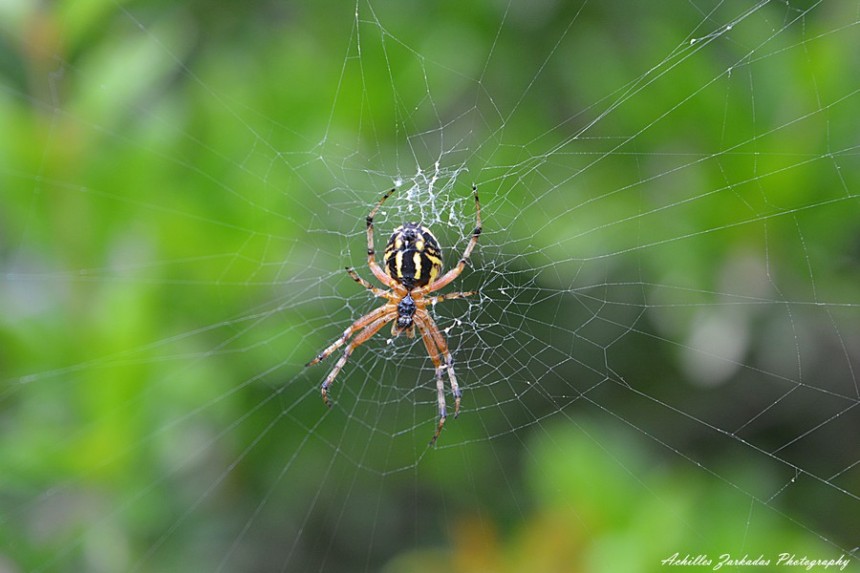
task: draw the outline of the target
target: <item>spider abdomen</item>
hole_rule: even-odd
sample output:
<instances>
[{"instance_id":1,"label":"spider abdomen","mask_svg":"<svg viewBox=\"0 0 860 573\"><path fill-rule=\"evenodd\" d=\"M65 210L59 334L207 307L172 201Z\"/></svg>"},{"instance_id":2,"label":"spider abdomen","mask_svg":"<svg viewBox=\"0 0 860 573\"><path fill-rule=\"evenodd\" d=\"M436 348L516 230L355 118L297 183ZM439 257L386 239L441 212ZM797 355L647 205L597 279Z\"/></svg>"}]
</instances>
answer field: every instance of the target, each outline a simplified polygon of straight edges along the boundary
<instances>
[{"instance_id":1,"label":"spider abdomen","mask_svg":"<svg viewBox=\"0 0 860 573\"><path fill-rule=\"evenodd\" d=\"M397 228L391 236L386 246L383 261L386 273L409 290L428 285L438 277L442 268L441 250L438 241L429 229L417 223L407 223Z\"/></svg>"}]
</instances>

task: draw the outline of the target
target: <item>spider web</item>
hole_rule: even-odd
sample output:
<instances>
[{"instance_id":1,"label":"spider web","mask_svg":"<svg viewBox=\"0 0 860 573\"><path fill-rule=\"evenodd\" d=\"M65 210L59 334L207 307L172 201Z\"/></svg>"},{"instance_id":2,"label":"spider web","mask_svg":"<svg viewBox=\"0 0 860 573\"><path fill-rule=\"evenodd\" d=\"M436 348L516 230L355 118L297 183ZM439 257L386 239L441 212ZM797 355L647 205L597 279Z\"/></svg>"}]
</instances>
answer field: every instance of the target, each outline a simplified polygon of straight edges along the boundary
<instances>
[{"instance_id":1,"label":"spider web","mask_svg":"<svg viewBox=\"0 0 860 573\"><path fill-rule=\"evenodd\" d=\"M483 3L473 9L372 1L303 10L266 3L240 23L195 5L98 2L51 6L4 3L0 68L0 213L0 380L0 571L180 571L659 570L686 557L702 566L753 567L823 570L856 567L860 415L858 288L858 63L860 4L788 1L779 2L593 3ZM398 188L375 219L377 253L395 226L414 219L434 229L449 267L464 250L474 226L473 182L480 188L484 232L465 272L444 291L477 290L474 297L440 303L431 312L448 339L463 394L461 416L449 419L435 449L428 446L437 416L433 368L420 339L392 338L386 328L356 351L332 386L333 410L323 407L318 388L337 355L310 369L303 366L354 320L381 304L343 272L350 265L367 279L364 218L385 190Z\"/></svg>"}]
</instances>

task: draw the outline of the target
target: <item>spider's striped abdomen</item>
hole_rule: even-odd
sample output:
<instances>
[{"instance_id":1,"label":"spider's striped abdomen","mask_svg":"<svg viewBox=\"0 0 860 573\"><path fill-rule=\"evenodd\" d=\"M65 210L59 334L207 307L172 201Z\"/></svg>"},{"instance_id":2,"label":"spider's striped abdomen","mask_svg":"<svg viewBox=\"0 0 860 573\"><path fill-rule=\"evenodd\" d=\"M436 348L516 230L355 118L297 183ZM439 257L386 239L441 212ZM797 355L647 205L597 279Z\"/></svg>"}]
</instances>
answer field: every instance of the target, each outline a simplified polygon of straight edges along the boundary
<instances>
[{"instance_id":1,"label":"spider's striped abdomen","mask_svg":"<svg viewBox=\"0 0 860 573\"><path fill-rule=\"evenodd\" d=\"M429 284L439 276L442 268L441 250L438 241L429 229L417 223L407 223L397 228L389 239L385 249L383 261L386 273L404 286L409 290Z\"/></svg>"}]
</instances>

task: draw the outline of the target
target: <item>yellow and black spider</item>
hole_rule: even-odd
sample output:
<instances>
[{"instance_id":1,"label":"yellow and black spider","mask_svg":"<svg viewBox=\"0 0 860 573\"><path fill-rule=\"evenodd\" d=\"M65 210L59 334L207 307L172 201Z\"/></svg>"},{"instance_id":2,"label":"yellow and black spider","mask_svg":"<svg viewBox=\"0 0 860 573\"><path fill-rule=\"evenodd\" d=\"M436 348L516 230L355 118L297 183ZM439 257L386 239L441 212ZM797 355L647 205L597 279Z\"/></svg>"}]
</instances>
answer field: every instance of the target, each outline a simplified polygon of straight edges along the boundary
<instances>
[{"instance_id":1,"label":"yellow and black spider","mask_svg":"<svg viewBox=\"0 0 860 573\"><path fill-rule=\"evenodd\" d=\"M354 333L358 333L346 347L342 355L321 385L322 398L327 406L332 406L327 393L329 388L355 348L364 343L388 323L393 321L392 336L404 333L412 339L416 325L435 368L439 420L430 445L435 444L447 417L444 389L443 370L447 371L455 402L454 417L459 414L461 395L453 368L453 360L444 337L426 307L442 301L470 296L476 292L456 292L435 296L426 296L446 286L461 274L482 231L480 208L477 187L473 185L476 213L476 224L469 242L456 266L440 277L442 267L441 250L437 240L428 228L418 223L407 223L395 229L388 242L383 256L384 272L375 259L373 232L373 219L380 208L396 189L387 191L367 216L367 249L368 265L372 274L390 290L378 289L361 277L351 268L345 269L353 279L378 297L388 299L385 304L363 316L350 325L342 335L305 366L311 366L321 361L346 343Z\"/></svg>"}]
</instances>

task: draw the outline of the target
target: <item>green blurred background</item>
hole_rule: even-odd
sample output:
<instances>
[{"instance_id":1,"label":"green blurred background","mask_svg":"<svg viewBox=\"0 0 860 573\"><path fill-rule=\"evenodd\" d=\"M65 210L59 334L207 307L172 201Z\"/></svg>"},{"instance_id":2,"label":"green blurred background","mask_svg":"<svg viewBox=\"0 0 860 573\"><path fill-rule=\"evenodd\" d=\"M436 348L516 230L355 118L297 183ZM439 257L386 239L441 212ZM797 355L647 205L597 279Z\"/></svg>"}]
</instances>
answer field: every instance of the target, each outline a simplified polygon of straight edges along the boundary
<instances>
[{"instance_id":1,"label":"green blurred background","mask_svg":"<svg viewBox=\"0 0 860 573\"><path fill-rule=\"evenodd\" d=\"M4 1L0 12L0 571L659 571L671 555L836 558L858 546L860 282L860 32L857 2L425 2ZM363 219L384 189L403 183L380 217L377 249L391 227L412 216L432 224L453 262L474 225L469 185L480 185L485 229L472 266L449 289L480 289L480 297L442 304L435 312L448 334L464 393L462 416L448 422L436 449L426 448L436 419L433 373L420 342L373 340L357 351L334 385L334 410L322 407L318 387L332 361L305 371L304 363L375 303L342 272L352 264L366 277Z\"/></svg>"}]
</instances>

